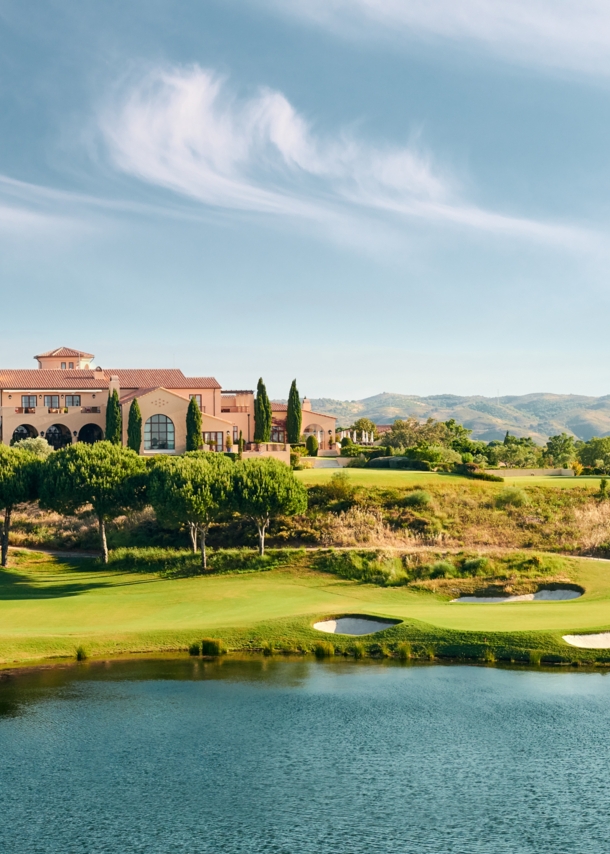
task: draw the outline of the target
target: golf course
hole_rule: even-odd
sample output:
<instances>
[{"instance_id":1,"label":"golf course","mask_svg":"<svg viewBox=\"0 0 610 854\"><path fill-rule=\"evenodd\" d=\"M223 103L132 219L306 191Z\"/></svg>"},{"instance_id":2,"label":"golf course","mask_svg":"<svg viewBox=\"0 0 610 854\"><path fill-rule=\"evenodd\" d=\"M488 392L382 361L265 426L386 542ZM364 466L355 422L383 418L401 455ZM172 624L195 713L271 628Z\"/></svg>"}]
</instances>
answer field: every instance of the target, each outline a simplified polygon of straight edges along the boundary
<instances>
[{"instance_id":1,"label":"golf course","mask_svg":"<svg viewBox=\"0 0 610 854\"><path fill-rule=\"evenodd\" d=\"M331 636L336 653L353 653L355 639L362 645L361 654L383 655L404 654L411 657L562 663L610 663L610 651L577 649L561 640L564 634L598 632L610 628L610 562L578 558L567 559L569 581L584 590L584 595L568 601L540 601L493 604L463 604L451 601L451 596L405 586L385 587L341 578L309 568L303 552L296 552L293 561L269 570L167 579L154 572L117 572L90 559L79 560L14 549L9 570L2 573L0 591L0 661L4 667L49 659L74 658L78 647L86 657L184 651L203 637L217 637L227 650L305 653L316 651L316 644L331 639L312 628L317 620L350 614L390 618L401 622L379 633L356 639L342 634Z\"/></svg>"}]
</instances>

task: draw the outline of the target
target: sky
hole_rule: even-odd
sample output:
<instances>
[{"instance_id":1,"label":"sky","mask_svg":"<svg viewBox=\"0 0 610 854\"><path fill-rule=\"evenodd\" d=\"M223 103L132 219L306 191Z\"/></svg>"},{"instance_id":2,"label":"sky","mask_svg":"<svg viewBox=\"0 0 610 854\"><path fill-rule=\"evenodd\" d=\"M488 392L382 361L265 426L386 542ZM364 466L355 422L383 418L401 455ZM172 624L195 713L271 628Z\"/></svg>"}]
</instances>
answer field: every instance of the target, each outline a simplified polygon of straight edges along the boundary
<instances>
[{"instance_id":1,"label":"sky","mask_svg":"<svg viewBox=\"0 0 610 854\"><path fill-rule=\"evenodd\" d=\"M308 396L358 399L378 393L507 395L542 392L602 395L610 393L610 6L602 0L253 0L34 0L26 3L0 1L0 365L34 368L33 354L63 345L88 350L103 367L181 367L187 375L213 375L226 388L253 388L262 375L272 396L285 399L292 378Z\"/></svg>"}]
</instances>

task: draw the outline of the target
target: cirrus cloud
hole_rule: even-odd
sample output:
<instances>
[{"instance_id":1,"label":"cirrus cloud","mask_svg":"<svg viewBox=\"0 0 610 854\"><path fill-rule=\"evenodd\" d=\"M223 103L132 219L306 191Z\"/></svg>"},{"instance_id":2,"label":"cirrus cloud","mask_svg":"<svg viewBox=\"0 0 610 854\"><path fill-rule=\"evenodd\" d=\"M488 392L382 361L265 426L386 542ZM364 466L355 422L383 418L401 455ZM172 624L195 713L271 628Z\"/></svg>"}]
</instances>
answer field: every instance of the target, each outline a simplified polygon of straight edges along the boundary
<instances>
[{"instance_id":1,"label":"cirrus cloud","mask_svg":"<svg viewBox=\"0 0 610 854\"><path fill-rule=\"evenodd\" d=\"M248 98L239 98L230 88L225 78L198 66L157 69L124 84L100 116L100 126L111 160L119 170L144 182L208 206L235 211L250 212L312 222L326 228L331 224L357 229L380 216L397 228L414 221L463 227L479 231L561 243L582 242L584 234L575 228L518 217L484 209L462 198L457 182L426 153L417 147L370 144L341 129L332 136L318 134L281 93L263 87Z\"/></svg>"}]
</instances>

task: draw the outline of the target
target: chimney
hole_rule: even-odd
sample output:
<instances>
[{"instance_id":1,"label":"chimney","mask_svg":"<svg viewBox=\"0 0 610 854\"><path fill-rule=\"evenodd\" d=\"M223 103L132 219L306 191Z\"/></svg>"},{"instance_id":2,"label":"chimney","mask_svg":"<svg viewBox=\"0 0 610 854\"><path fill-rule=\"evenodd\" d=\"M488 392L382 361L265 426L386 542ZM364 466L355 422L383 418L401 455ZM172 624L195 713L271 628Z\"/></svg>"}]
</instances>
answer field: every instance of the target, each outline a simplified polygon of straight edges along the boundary
<instances>
[{"instance_id":1,"label":"chimney","mask_svg":"<svg viewBox=\"0 0 610 854\"><path fill-rule=\"evenodd\" d=\"M116 390L119 397L120 398L121 389L120 388L119 377L115 375L111 375L109 381L108 390L109 398L112 394Z\"/></svg>"},{"instance_id":2,"label":"chimney","mask_svg":"<svg viewBox=\"0 0 610 854\"><path fill-rule=\"evenodd\" d=\"M306 411L311 411L311 401L306 397L304 397L302 404L302 409Z\"/></svg>"}]
</instances>

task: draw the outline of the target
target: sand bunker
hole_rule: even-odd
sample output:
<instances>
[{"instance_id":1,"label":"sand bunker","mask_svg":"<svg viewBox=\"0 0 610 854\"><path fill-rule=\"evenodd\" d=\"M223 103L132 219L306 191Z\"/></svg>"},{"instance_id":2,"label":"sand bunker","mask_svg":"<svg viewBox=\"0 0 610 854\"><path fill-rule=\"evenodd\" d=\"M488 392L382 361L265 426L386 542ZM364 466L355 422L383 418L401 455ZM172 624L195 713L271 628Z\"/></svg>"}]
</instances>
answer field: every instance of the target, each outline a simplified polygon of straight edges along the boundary
<instances>
[{"instance_id":1,"label":"sand bunker","mask_svg":"<svg viewBox=\"0 0 610 854\"><path fill-rule=\"evenodd\" d=\"M365 635L379 632L392 626L397 624L402 621L383 620L373 617L346 616L337 618L333 620L329 620L318 622L313 625L314 629L322 632L334 634L342 634L356 636Z\"/></svg>"},{"instance_id":2,"label":"sand bunker","mask_svg":"<svg viewBox=\"0 0 610 854\"><path fill-rule=\"evenodd\" d=\"M452 600L453 603L498 604L512 602L547 601L563 601L578 598L583 595L582 592L568 588L563 588L559 589L548 589L540 590L535 593L515 595L491 597L477 596L465 596Z\"/></svg>"},{"instance_id":3,"label":"sand bunker","mask_svg":"<svg viewBox=\"0 0 610 854\"><path fill-rule=\"evenodd\" d=\"M584 635L569 635L563 636L563 640L567 643L573 646L588 649L603 649L610 648L610 631L601 633Z\"/></svg>"}]
</instances>

